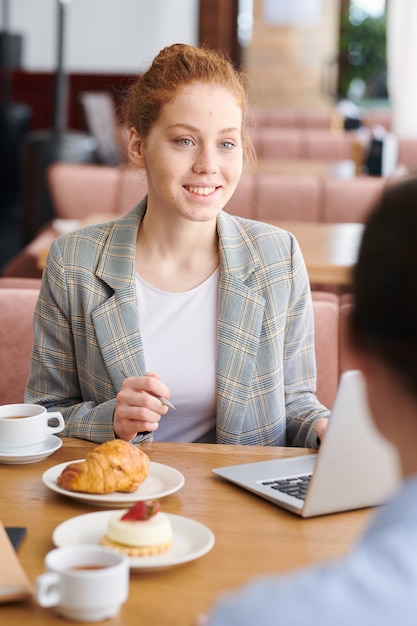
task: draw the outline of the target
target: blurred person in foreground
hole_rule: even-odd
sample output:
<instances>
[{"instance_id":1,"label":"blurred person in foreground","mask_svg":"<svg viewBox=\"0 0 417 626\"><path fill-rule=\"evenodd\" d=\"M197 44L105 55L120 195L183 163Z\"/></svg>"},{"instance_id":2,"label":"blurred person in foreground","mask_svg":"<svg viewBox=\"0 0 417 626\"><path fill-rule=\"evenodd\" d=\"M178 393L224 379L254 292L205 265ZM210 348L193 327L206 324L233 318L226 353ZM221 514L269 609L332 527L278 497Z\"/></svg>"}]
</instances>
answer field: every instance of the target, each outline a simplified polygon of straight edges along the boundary
<instances>
[{"instance_id":1,"label":"blurred person in foreground","mask_svg":"<svg viewBox=\"0 0 417 626\"><path fill-rule=\"evenodd\" d=\"M274 624L282 626L391 626L397 623L403 626L414 626L417 622L417 326L417 179L410 179L389 187L367 222L354 275L354 299L349 328L353 356L365 379L369 405L377 429L397 448L403 477L403 485L387 504L378 509L365 533L345 557L281 577L265 577L220 600L209 616L199 618L198 623L210 626L268 626Z\"/></svg>"}]
</instances>

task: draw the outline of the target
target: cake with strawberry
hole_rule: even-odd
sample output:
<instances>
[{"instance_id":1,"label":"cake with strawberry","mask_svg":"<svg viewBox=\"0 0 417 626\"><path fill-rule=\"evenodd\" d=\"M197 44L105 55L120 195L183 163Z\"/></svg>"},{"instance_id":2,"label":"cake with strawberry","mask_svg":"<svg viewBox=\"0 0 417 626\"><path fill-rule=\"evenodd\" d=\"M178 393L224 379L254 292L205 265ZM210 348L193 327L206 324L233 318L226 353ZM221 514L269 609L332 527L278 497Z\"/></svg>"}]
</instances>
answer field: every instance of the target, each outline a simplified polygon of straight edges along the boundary
<instances>
[{"instance_id":1,"label":"cake with strawberry","mask_svg":"<svg viewBox=\"0 0 417 626\"><path fill-rule=\"evenodd\" d=\"M160 501L140 501L129 509L114 512L110 517L105 535L101 541L102 545L116 549L129 556L150 556L167 551L172 546L172 528L168 516L161 511Z\"/></svg>"}]
</instances>

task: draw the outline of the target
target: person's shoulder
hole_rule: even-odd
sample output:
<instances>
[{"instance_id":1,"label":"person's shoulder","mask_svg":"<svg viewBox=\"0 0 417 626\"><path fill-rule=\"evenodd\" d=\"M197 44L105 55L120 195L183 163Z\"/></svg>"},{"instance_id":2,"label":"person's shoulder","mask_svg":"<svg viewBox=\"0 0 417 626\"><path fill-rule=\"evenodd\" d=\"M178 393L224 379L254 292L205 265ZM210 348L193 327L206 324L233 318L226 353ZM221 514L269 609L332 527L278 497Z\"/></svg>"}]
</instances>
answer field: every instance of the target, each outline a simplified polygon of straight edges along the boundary
<instances>
[{"instance_id":1,"label":"person's shoulder","mask_svg":"<svg viewBox=\"0 0 417 626\"><path fill-rule=\"evenodd\" d=\"M96 239L102 237L103 233L113 226L115 219L107 221L101 221L87 224L82 221L80 221L78 228L58 238L61 245L74 243L84 239Z\"/></svg>"},{"instance_id":2,"label":"person's shoulder","mask_svg":"<svg viewBox=\"0 0 417 626\"><path fill-rule=\"evenodd\" d=\"M54 240L50 248L50 263L54 259L60 259L65 265L83 263L88 259L88 263L93 262L111 239L113 230L119 219L114 219L84 226L83 226Z\"/></svg>"},{"instance_id":3,"label":"person's shoulder","mask_svg":"<svg viewBox=\"0 0 417 626\"><path fill-rule=\"evenodd\" d=\"M95 246L98 242L102 242L112 236L118 231L130 230L133 226L137 226L137 216L132 216L131 213L107 219L103 215L103 220L92 223L88 223L88 221L80 222L79 228L59 238L59 243L61 247L66 246L80 246L94 244Z\"/></svg>"}]
</instances>

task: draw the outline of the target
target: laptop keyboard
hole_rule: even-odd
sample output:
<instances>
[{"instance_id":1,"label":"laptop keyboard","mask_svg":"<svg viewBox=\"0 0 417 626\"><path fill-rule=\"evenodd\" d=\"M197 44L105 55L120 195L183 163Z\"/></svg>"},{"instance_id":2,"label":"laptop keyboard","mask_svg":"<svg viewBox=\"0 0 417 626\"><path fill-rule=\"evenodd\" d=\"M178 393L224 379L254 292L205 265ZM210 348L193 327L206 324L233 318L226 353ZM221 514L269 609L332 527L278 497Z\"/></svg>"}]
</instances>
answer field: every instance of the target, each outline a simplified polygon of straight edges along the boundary
<instances>
[{"instance_id":1,"label":"laptop keyboard","mask_svg":"<svg viewBox=\"0 0 417 626\"><path fill-rule=\"evenodd\" d=\"M304 501L312 474L305 475L282 479L270 480L262 482L263 485L270 486L271 488L287 494Z\"/></svg>"}]
</instances>

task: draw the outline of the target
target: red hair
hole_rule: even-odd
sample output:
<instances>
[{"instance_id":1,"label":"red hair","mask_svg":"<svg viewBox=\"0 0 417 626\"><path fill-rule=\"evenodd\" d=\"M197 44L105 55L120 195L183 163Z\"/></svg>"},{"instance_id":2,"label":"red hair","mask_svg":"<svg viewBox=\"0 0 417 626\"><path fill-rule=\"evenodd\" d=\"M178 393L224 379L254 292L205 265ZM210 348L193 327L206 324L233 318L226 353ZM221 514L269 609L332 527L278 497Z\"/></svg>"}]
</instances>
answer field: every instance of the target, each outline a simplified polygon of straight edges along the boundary
<instances>
[{"instance_id":1,"label":"red hair","mask_svg":"<svg viewBox=\"0 0 417 626\"><path fill-rule=\"evenodd\" d=\"M173 101L180 90L185 86L195 82L208 83L214 83L230 91L242 112L242 139L245 152L250 157L253 151L246 130L248 105L247 90L247 82L244 74L236 70L225 53L209 49L199 48L184 44L174 44L161 50L145 73L139 76L131 86L128 93L125 111L126 122L129 128L134 127L140 137L145 138L149 133L151 128L159 116L164 105Z\"/></svg>"}]
</instances>

